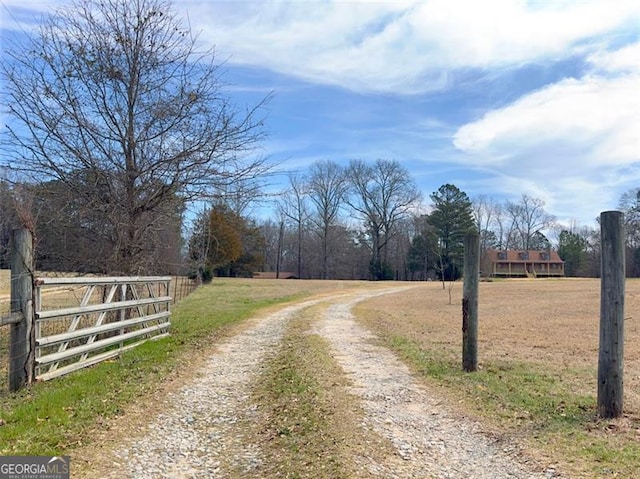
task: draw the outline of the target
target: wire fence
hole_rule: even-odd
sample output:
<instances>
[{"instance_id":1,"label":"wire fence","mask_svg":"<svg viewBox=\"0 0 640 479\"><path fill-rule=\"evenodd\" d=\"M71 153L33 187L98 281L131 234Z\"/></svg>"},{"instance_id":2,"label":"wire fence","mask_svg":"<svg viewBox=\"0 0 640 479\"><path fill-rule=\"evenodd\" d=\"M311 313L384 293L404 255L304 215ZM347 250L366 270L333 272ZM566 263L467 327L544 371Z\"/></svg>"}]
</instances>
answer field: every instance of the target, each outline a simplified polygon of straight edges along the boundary
<instances>
[{"instance_id":1,"label":"wire fence","mask_svg":"<svg viewBox=\"0 0 640 479\"><path fill-rule=\"evenodd\" d=\"M175 304L192 293L196 289L198 285L197 281L189 278L185 276L174 276L171 281L169 289L169 293L173 298L173 304Z\"/></svg>"},{"instance_id":2,"label":"wire fence","mask_svg":"<svg viewBox=\"0 0 640 479\"><path fill-rule=\"evenodd\" d=\"M83 287L52 287L42 291L43 301L48 308L61 308L78 306L78 299L84 294ZM0 394L6 394L9 389L9 354L11 325L0 326ZM173 276L169 285L168 295L172 297L172 303L176 304L194 291L197 286L197 282L187 277L181 276ZM2 270L0 274L0 316L8 315L11 311L10 296L10 272Z\"/></svg>"}]
</instances>

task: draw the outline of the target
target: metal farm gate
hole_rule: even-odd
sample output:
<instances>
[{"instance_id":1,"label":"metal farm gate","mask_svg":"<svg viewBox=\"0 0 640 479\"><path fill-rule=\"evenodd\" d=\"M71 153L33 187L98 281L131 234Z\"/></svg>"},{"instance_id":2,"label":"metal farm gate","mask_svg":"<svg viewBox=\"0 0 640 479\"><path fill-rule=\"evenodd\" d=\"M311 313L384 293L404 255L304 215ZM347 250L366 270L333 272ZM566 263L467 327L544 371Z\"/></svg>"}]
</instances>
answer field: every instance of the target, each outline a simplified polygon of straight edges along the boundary
<instances>
[{"instance_id":1,"label":"metal farm gate","mask_svg":"<svg viewBox=\"0 0 640 479\"><path fill-rule=\"evenodd\" d=\"M169 295L170 277L61 277L57 278L37 278L34 282L35 344L35 380L48 380L114 357L126 350L135 347L149 339L156 339L169 335L170 323L170 306L172 299ZM45 288L50 290L45 297L42 293ZM74 300L78 305L68 306Z\"/></svg>"}]
</instances>

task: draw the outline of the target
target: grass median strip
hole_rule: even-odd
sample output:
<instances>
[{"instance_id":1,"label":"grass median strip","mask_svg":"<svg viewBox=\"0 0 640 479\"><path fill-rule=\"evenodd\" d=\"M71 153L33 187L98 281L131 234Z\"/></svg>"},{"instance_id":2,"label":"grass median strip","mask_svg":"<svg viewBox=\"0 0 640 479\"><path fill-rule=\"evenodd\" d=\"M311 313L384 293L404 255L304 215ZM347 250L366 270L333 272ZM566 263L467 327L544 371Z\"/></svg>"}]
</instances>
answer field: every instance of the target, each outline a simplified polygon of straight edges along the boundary
<instances>
[{"instance_id":1,"label":"grass median strip","mask_svg":"<svg viewBox=\"0 0 640 479\"><path fill-rule=\"evenodd\" d=\"M353 397L347 390L349 384L343 372L332 356L329 345L324 338L310 332L311 322L309 318L318 307L308 309L291 321L276 356L269 360L254 391L254 401L260 405L261 417L254 439L260 443L265 457L259 473L262 478L339 478L343 479L369 477L368 472L354 464L353 458L360 453L364 455L376 453L362 452L381 439L363 431L361 424L363 414ZM377 445L378 451L384 451L384 446Z\"/></svg>"}]
</instances>

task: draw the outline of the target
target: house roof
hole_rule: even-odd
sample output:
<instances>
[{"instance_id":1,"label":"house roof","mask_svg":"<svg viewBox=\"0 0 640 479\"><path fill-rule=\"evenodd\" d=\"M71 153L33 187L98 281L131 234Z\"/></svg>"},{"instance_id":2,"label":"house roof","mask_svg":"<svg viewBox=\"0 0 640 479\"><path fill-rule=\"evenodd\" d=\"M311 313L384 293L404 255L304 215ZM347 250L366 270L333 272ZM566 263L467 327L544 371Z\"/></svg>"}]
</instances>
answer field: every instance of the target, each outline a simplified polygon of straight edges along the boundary
<instances>
[{"instance_id":1,"label":"house roof","mask_svg":"<svg viewBox=\"0 0 640 479\"><path fill-rule=\"evenodd\" d=\"M559 256L557 252L553 250L506 250L488 249L485 254L487 258L494 262L528 263L538 262L549 263L565 263ZM519 253L527 253L528 259L523 259ZM506 253L506 258L500 258L498 253ZM549 255L548 259L543 259L543 254L547 254Z\"/></svg>"}]
</instances>

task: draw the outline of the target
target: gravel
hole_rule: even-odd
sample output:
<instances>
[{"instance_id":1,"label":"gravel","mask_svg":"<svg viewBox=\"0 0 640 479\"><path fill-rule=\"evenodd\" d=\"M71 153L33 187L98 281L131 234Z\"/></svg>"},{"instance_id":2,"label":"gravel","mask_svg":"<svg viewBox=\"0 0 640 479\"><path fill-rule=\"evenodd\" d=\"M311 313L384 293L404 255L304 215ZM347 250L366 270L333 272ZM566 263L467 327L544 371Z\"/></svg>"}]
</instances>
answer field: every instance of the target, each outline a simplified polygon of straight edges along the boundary
<instances>
[{"instance_id":1,"label":"gravel","mask_svg":"<svg viewBox=\"0 0 640 479\"><path fill-rule=\"evenodd\" d=\"M352 393L361 399L366 413L365 426L389 440L394 446L401 463L385 464L368 463L369 470L384 478L423 478L428 477L466 479L487 479L508 478L546 479L558 477L553 469L537 471L529 465L519 462L517 448L490 438L482 432L482 427L477 423L453 414L440 399L431 394L417 382L406 365L387 349L375 344L376 338L371 332L356 323L350 309L360 299L356 298L350 301L334 304L327 309L323 320L317 327L317 331L329 340L335 352L335 357L353 383Z\"/></svg>"},{"instance_id":2,"label":"gravel","mask_svg":"<svg viewBox=\"0 0 640 479\"><path fill-rule=\"evenodd\" d=\"M251 472L261 464L260 453L255 445L241 443L242 434L237 434L235 428L240 419L250 416L255 410L255 405L250 404L250 387L266 358L275 353L288 319L301 310L318 302L314 300L290 306L263 318L252 327L221 344L216 353L210 357L205 366L195 373L193 379L176 393L166 397L164 412L153 419L142 436L134 439L115 453L115 462L112 469L102 477L117 479L125 477L134 479L177 478L216 478L227 477L227 470L231 468L252 477Z\"/></svg>"},{"instance_id":3,"label":"gravel","mask_svg":"<svg viewBox=\"0 0 640 479\"><path fill-rule=\"evenodd\" d=\"M514 448L483 435L481 426L448 411L442 400L429 394L414 378L406 366L388 350L375 344L375 336L355 322L350 307L366 298L403 289L398 287L380 291L337 295L299 303L258 319L245 331L224 342L185 386L163 399L163 412L149 421L147 427L134 437L126 439L112 455L114 460L107 471L100 471L100 477L118 479L194 478L259 477L262 455L258 445L247 443L246 436L239 428L257 414L257 406L250 401L251 388L265 361L275 353L288 321L304 309L321 302L328 305L313 331L327 338L334 350L335 357L353 383L352 393L362 402L365 418L361 428L375 432L392 444L397 454L382 464L370 457L360 456L352 458L358 466L381 478L467 478L481 479L516 478L547 479L555 477L555 470L538 471L519 461Z\"/></svg>"}]
</instances>

